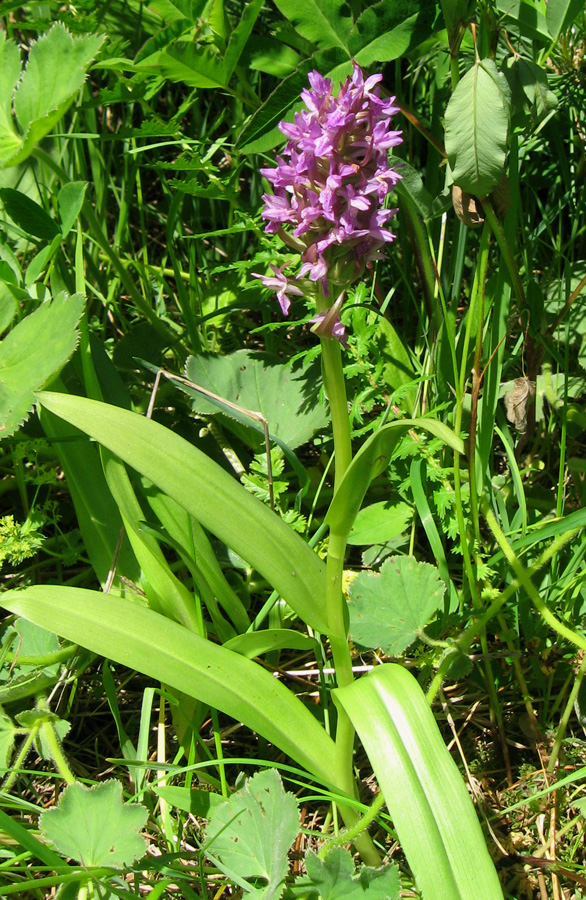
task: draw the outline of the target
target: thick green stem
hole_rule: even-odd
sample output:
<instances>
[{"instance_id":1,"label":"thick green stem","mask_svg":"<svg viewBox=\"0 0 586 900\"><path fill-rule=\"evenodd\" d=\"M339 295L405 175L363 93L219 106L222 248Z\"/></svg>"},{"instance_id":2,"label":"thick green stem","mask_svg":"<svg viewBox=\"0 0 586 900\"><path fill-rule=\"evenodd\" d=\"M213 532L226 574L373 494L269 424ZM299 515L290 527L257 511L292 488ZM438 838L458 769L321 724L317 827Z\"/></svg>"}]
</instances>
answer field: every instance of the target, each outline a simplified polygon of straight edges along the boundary
<instances>
[{"instance_id":1,"label":"thick green stem","mask_svg":"<svg viewBox=\"0 0 586 900\"><path fill-rule=\"evenodd\" d=\"M351 654L347 638L347 626L346 607L342 586L347 534L332 531L329 538L326 575L326 593L325 600L328 621L333 624L329 637L338 687L348 685L353 679ZM351 433L340 343L333 338L321 338L322 373L326 395L329 401L334 445L335 467L334 496L352 460ZM350 795L357 795L353 772L354 729L346 712L339 707L336 734L336 742L346 783L340 786ZM355 837L353 841L364 862L370 865L380 865L380 857L369 835L365 832ZM359 817L356 811L350 807L340 807L347 828L353 829ZM317 312L325 312L331 303L320 291L317 300Z\"/></svg>"}]
</instances>

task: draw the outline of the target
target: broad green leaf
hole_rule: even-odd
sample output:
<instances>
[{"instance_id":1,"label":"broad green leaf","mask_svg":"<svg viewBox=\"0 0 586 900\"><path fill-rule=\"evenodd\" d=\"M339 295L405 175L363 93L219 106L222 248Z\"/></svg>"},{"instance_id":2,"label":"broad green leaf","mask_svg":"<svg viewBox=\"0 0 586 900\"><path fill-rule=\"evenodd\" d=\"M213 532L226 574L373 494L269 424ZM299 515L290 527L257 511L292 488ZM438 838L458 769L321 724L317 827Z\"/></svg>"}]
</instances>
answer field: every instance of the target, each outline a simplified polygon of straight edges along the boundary
<instances>
[{"instance_id":1,"label":"broad green leaf","mask_svg":"<svg viewBox=\"0 0 586 900\"><path fill-rule=\"evenodd\" d=\"M442 440L456 452L464 454L464 444L449 428L439 421L430 418L408 420L398 420L384 426L374 433L363 445L354 458L343 479L326 515L325 522L330 526L330 530L340 535L349 533L359 511L370 482L385 470L399 441L410 429L427 431Z\"/></svg>"},{"instance_id":2,"label":"broad green leaf","mask_svg":"<svg viewBox=\"0 0 586 900\"><path fill-rule=\"evenodd\" d=\"M46 241L51 241L61 233L57 224L42 207L23 193L10 188L1 188L0 195L5 211L13 221L26 235L33 236Z\"/></svg>"},{"instance_id":3,"label":"broad green leaf","mask_svg":"<svg viewBox=\"0 0 586 900\"><path fill-rule=\"evenodd\" d=\"M163 553L154 537L139 528L144 516L125 467L120 460L106 451L102 451L102 460L105 476L114 500L120 512L132 549L141 568L145 581L143 587L153 609L199 633L199 624L194 596L188 589L173 573Z\"/></svg>"},{"instance_id":4,"label":"broad green leaf","mask_svg":"<svg viewBox=\"0 0 586 900\"><path fill-rule=\"evenodd\" d=\"M400 883L398 866L386 865L377 869L366 866L362 866L356 875L351 854L342 847L333 847L322 861L315 853L308 853L305 860L307 874L323 900L386 900L398 900L400 893Z\"/></svg>"},{"instance_id":5,"label":"broad green leaf","mask_svg":"<svg viewBox=\"0 0 586 900\"><path fill-rule=\"evenodd\" d=\"M85 196L87 186L87 182L71 182L64 185L60 190L57 199L59 220L61 224L61 232L64 237L70 232L75 222L81 211Z\"/></svg>"},{"instance_id":6,"label":"broad green leaf","mask_svg":"<svg viewBox=\"0 0 586 900\"><path fill-rule=\"evenodd\" d=\"M535 121L542 118L559 104L554 92L550 91L546 72L535 63L520 56L513 56L506 59L503 65L503 71L511 89L512 109L517 113L529 112Z\"/></svg>"},{"instance_id":7,"label":"broad green leaf","mask_svg":"<svg viewBox=\"0 0 586 900\"><path fill-rule=\"evenodd\" d=\"M348 47L348 38L353 25L349 4L343 0L275 0L275 4L279 10L295 27L298 33L321 49L326 49L337 46L342 48L350 58Z\"/></svg>"},{"instance_id":8,"label":"broad green leaf","mask_svg":"<svg viewBox=\"0 0 586 900\"><path fill-rule=\"evenodd\" d=\"M548 30L553 40L557 41L562 34L571 26L580 13L583 20L584 6L584 0L548 0L545 9L545 16Z\"/></svg>"},{"instance_id":9,"label":"broad green leaf","mask_svg":"<svg viewBox=\"0 0 586 900\"><path fill-rule=\"evenodd\" d=\"M35 285L51 260L60 248L62 241L62 236L59 232L53 239L51 243L40 250L30 262L25 273L25 285L28 291Z\"/></svg>"},{"instance_id":10,"label":"broad green leaf","mask_svg":"<svg viewBox=\"0 0 586 900\"><path fill-rule=\"evenodd\" d=\"M39 627L25 620L18 620L14 626L15 630L19 636L18 645L18 655L25 657L37 657L41 658L54 653L60 649L60 644L54 632ZM34 663L29 667L34 667ZM18 665L18 657L16 661Z\"/></svg>"},{"instance_id":11,"label":"broad green leaf","mask_svg":"<svg viewBox=\"0 0 586 900\"><path fill-rule=\"evenodd\" d=\"M37 396L42 405L100 442L169 495L203 525L259 571L292 607L303 620L319 631L328 633L330 629L323 608L325 588L325 566L316 553L275 514L252 496L222 468L186 441L158 423L132 412L83 398L45 392Z\"/></svg>"},{"instance_id":12,"label":"broad green leaf","mask_svg":"<svg viewBox=\"0 0 586 900\"><path fill-rule=\"evenodd\" d=\"M278 78L283 79L292 74L300 63L300 56L294 49L274 40L267 36L257 36L250 37L247 48L248 66L252 71L260 71Z\"/></svg>"},{"instance_id":13,"label":"broad green leaf","mask_svg":"<svg viewBox=\"0 0 586 900\"><path fill-rule=\"evenodd\" d=\"M319 401L319 364L290 366L264 353L245 350L240 350L225 356L190 356L185 367L186 377L197 385L211 391L239 407L261 413L268 421L269 433L293 449L305 443L320 429L327 425L328 419L325 407ZM207 416L222 411L200 393L192 393L194 411ZM224 408L225 413L250 427L261 428L251 418L234 410Z\"/></svg>"},{"instance_id":14,"label":"broad green leaf","mask_svg":"<svg viewBox=\"0 0 586 900\"><path fill-rule=\"evenodd\" d=\"M10 326L16 315L18 308L16 300L13 294L4 282L0 281L0 336Z\"/></svg>"},{"instance_id":15,"label":"broad green leaf","mask_svg":"<svg viewBox=\"0 0 586 900\"><path fill-rule=\"evenodd\" d=\"M405 195L412 200L421 216L424 220L428 220L432 217L433 211L432 207L433 203L433 198L424 185L420 174L408 163L400 159L400 167L401 179L397 185L396 190L399 195Z\"/></svg>"},{"instance_id":16,"label":"broad green leaf","mask_svg":"<svg viewBox=\"0 0 586 900\"><path fill-rule=\"evenodd\" d=\"M129 865L146 852L146 841L139 833L146 823L148 812L143 805L123 803L122 785L119 781L110 780L89 788L79 783L68 785L62 793L57 806L43 813L39 822L41 832L63 856L72 858L87 867L96 866L120 867Z\"/></svg>"},{"instance_id":17,"label":"broad green leaf","mask_svg":"<svg viewBox=\"0 0 586 900\"><path fill-rule=\"evenodd\" d=\"M352 641L360 646L372 649L382 648L387 656L396 657L412 644L418 634L442 605L445 586L439 575L437 568L427 563L420 562L409 556L386 558L379 573L360 572L349 586L350 633Z\"/></svg>"},{"instance_id":18,"label":"broad green leaf","mask_svg":"<svg viewBox=\"0 0 586 900\"><path fill-rule=\"evenodd\" d=\"M382 501L360 509L348 537L348 543L352 545L365 545L385 543L401 535L407 528L413 517L413 506L402 501L394 503Z\"/></svg>"},{"instance_id":19,"label":"broad green leaf","mask_svg":"<svg viewBox=\"0 0 586 900\"><path fill-rule=\"evenodd\" d=\"M390 321L384 317L380 317L378 321L378 332L375 339L377 347L381 357L384 362L383 373L384 380L393 390L404 389L406 404L409 412L413 411L417 395L417 386L413 383L416 378L409 355L400 337Z\"/></svg>"},{"instance_id":20,"label":"broad green leaf","mask_svg":"<svg viewBox=\"0 0 586 900\"><path fill-rule=\"evenodd\" d=\"M157 14L165 22L170 22L178 18L183 18L195 24L197 17L202 14L206 2L193 2L193 0L154 0L149 6L149 10ZM186 23L183 23L184 28Z\"/></svg>"},{"instance_id":21,"label":"broad green leaf","mask_svg":"<svg viewBox=\"0 0 586 900\"><path fill-rule=\"evenodd\" d=\"M358 64L365 67L399 58L429 36L431 22L435 16L435 5L429 0L393 0L393 4L385 0L365 7L348 36L348 48L352 56Z\"/></svg>"},{"instance_id":22,"label":"broad green leaf","mask_svg":"<svg viewBox=\"0 0 586 900\"><path fill-rule=\"evenodd\" d=\"M34 393L59 372L76 348L78 337L77 326L84 307L84 297L80 294L69 296L62 292L51 301L44 303L15 327L0 344L0 437L10 437L30 414L34 403Z\"/></svg>"},{"instance_id":23,"label":"broad green leaf","mask_svg":"<svg viewBox=\"0 0 586 900\"><path fill-rule=\"evenodd\" d=\"M299 816L297 802L293 794L285 791L277 770L273 768L258 773L251 778L212 814L206 833L206 852L226 867L226 873L236 876L244 881L260 879L264 882L255 893L257 900L277 900L283 892L288 868L288 853L299 830Z\"/></svg>"},{"instance_id":24,"label":"broad green leaf","mask_svg":"<svg viewBox=\"0 0 586 900\"><path fill-rule=\"evenodd\" d=\"M164 786L152 785L151 790L158 796L177 809L190 813L199 818L209 819L214 810L225 803L225 799L221 794L206 790L200 790L177 786Z\"/></svg>"},{"instance_id":25,"label":"broad green leaf","mask_svg":"<svg viewBox=\"0 0 586 900\"><path fill-rule=\"evenodd\" d=\"M331 783L342 782L341 765L334 743L315 718L300 701L267 671L248 659L202 638L176 623L132 601L83 589L45 585L4 592L1 599L4 608L43 627L56 630L59 635L102 656L143 673L242 722L274 744L303 767Z\"/></svg>"},{"instance_id":26,"label":"broad green leaf","mask_svg":"<svg viewBox=\"0 0 586 900\"><path fill-rule=\"evenodd\" d=\"M207 535L197 520L175 501L151 485L145 488L146 498L151 508L161 524L165 533L178 547L178 551L192 572L199 591L204 595L207 586L217 602L231 620L237 633L243 633L248 630L250 623L247 612L240 598L227 580L219 564Z\"/></svg>"},{"instance_id":27,"label":"broad green leaf","mask_svg":"<svg viewBox=\"0 0 586 900\"><path fill-rule=\"evenodd\" d=\"M416 680L404 667L385 663L351 685L334 691L335 698L349 716L361 740L372 765L400 842L421 894L429 900L503 900L503 894L471 799L456 765L444 743L434 717Z\"/></svg>"},{"instance_id":28,"label":"broad green leaf","mask_svg":"<svg viewBox=\"0 0 586 900\"><path fill-rule=\"evenodd\" d=\"M15 91L13 100L14 112L23 137L19 140L20 147L16 152L3 154L2 159L4 165L16 165L28 157L38 142L49 133L66 111L85 81L86 71L102 44L105 36L89 35L74 38L61 23L56 23L31 46L27 64Z\"/></svg>"},{"instance_id":29,"label":"broad green leaf","mask_svg":"<svg viewBox=\"0 0 586 900\"><path fill-rule=\"evenodd\" d=\"M476 63L459 82L447 106L445 117L445 144L454 182L466 192L480 198L486 197L498 183L503 175L507 149L510 91L506 78L498 70L493 60L485 59Z\"/></svg>"},{"instance_id":30,"label":"broad green leaf","mask_svg":"<svg viewBox=\"0 0 586 900\"><path fill-rule=\"evenodd\" d=\"M289 629L281 629L276 628L240 634L224 643L226 648L252 659L274 650L285 648L306 651L315 650L315 639L303 633Z\"/></svg>"},{"instance_id":31,"label":"broad green leaf","mask_svg":"<svg viewBox=\"0 0 586 900\"><path fill-rule=\"evenodd\" d=\"M551 40L543 10L542 4L537 0L496 0L496 7L503 17L503 22L512 33L522 38L536 40L549 45Z\"/></svg>"},{"instance_id":32,"label":"broad green leaf","mask_svg":"<svg viewBox=\"0 0 586 900\"><path fill-rule=\"evenodd\" d=\"M52 440L65 476L68 490L71 496L86 552L98 580L102 586L106 585L115 556L117 564L116 571L118 577L122 576L134 584L140 580L140 571L126 536L118 547L123 522L106 482L96 445L90 442L87 436L41 406L39 413L41 424L47 437Z\"/></svg>"}]
</instances>

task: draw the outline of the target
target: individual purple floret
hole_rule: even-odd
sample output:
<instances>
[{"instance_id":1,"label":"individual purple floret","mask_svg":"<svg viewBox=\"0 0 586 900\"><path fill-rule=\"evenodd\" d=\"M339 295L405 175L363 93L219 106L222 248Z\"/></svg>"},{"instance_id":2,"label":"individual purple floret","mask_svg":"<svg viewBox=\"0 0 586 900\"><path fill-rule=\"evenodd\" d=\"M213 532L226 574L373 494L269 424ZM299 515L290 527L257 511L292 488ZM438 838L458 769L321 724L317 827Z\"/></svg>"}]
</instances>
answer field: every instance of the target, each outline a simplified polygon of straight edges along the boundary
<instances>
[{"instance_id":1,"label":"individual purple floret","mask_svg":"<svg viewBox=\"0 0 586 900\"><path fill-rule=\"evenodd\" d=\"M260 171L274 187L274 194L264 194L263 218L267 221L265 232L279 235L288 246L299 250L301 265L295 276L288 276L272 265L276 277L255 275L276 292L282 309L286 315L290 304L287 294L302 293L289 280L307 277L321 286L325 296L330 296L331 286L346 287L361 275L367 262L380 258L384 246L395 238L387 226L397 210L382 209L383 200L401 177L388 163L388 150L402 142L401 132L391 129L391 117L398 111L393 98L385 100L379 97L380 73L366 78L356 64L352 75L341 85L337 96L333 95L331 82L315 71L308 76L312 90L305 90L300 94L307 110L296 114L293 123L281 122L279 127L289 140L282 155L277 157L277 167ZM341 326L333 336L340 337Z\"/></svg>"},{"instance_id":2,"label":"individual purple floret","mask_svg":"<svg viewBox=\"0 0 586 900\"><path fill-rule=\"evenodd\" d=\"M278 267L270 263L270 268L274 271L274 276L268 276L252 273L254 277L259 278L265 287L275 291L282 310L283 314L287 316L291 301L287 294L302 295L303 291L299 289L296 285L290 283L287 278L283 273L283 267Z\"/></svg>"}]
</instances>

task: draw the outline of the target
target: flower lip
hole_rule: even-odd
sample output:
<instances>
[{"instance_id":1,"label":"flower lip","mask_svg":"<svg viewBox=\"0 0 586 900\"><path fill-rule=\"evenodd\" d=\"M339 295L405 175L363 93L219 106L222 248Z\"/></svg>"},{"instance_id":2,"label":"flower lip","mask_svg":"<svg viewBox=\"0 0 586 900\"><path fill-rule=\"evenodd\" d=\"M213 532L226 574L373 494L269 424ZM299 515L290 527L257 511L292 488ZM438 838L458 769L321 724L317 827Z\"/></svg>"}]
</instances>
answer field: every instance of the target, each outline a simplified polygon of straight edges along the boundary
<instances>
[{"instance_id":1,"label":"flower lip","mask_svg":"<svg viewBox=\"0 0 586 900\"><path fill-rule=\"evenodd\" d=\"M287 316L291 301L287 294L291 294L301 296L304 292L295 285L289 282L283 271L285 266L279 267L270 263L270 267L274 273L273 277L256 273L251 273L253 277L258 278L262 282L264 286L276 292L283 314Z\"/></svg>"}]
</instances>

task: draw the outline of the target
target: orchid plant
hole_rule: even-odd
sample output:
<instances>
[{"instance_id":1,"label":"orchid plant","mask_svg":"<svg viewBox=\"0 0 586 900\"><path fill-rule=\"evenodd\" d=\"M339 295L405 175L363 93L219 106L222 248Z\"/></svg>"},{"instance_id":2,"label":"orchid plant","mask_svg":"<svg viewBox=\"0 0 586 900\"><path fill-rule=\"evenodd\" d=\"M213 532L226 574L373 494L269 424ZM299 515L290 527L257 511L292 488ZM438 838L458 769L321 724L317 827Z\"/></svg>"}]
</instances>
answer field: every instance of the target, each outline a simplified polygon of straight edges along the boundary
<instances>
[{"instance_id":1,"label":"orchid plant","mask_svg":"<svg viewBox=\"0 0 586 900\"><path fill-rule=\"evenodd\" d=\"M347 538L371 480L386 468L398 440L409 430L424 430L442 439L455 454L463 453L463 441L440 422L430 419L400 419L377 429L353 456L342 356L347 337L341 317L346 289L379 257L394 238L388 227L395 211L383 205L401 175L388 161L388 151L401 142L401 133L393 128L394 100L380 97L381 75L366 76L357 64L336 93L333 82L312 71L301 98L307 108L279 126L288 142L275 167L261 170L275 191L264 196L266 232L279 236L292 254L286 265L271 265L272 274L255 274L275 294L286 316L295 297L316 304L311 327L321 343L323 381L330 408L335 451L334 495L325 520L330 530L325 564L281 519L196 448L157 422L103 401L96 384L92 400L55 392L38 393L42 421L49 434L66 436L72 425L99 443L105 489L115 498L133 552L150 586L145 605L110 573L102 579L107 592L99 593L73 587L33 586L3 594L3 606L73 642L160 680L168 688L244 722L337 793L347 830L339 838L353 843L366 863L378 866L382 860L367 831L371 815L359 819L352 757L357 732L369 757L381 790L377 810L384 799L424 900L497 900L503 895L473 805L416 679L401 665L384 663L356 681L349 642L346 600L342 588ZM337 721L330 735L298 698L251 659L275 647L273 634L259 641L239 601L216 564L207 533L211 532L259 571L316 637L330 645L335 669ZM190 593L168 568L154 535L142 529L140 508L125 463L147 483L150 507L191 566L201 597L216 598L238 634L219 645L209 640ZM96 516L90 524L97 542L103 536Z\"/></svg>"}]
</instances>

